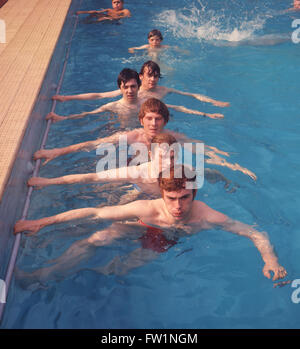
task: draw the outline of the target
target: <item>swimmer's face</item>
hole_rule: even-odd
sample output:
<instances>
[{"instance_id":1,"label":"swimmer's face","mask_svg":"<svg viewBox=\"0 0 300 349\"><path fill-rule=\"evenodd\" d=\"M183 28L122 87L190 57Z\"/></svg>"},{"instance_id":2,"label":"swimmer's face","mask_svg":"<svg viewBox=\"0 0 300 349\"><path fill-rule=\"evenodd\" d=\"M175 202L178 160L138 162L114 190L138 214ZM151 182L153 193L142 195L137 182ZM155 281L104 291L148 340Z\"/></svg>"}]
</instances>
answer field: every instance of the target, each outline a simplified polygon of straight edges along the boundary
<instances>
[{"instance_id":1,"label":"swimmer's face","mask_svg":"<svg viewBox=\"0 0 300 349\"><path fill-rule=\"evenodd\" d=\"M169 191L163 190L162 192L162 196L166 207L168 212L176 221L180 221L186 218L190 212L191 210L194 198L193 191L189 189L182 189L179 191Z\"/></svg>"},{"instance_id":2,"label":"swimmer's face","mask_svg":"<svg viewBox=\"0 0 300 349\"><path fill-rule=\"evenodd\" d=\"M300 0L294 0L294 7L296 8L300 8Z\"/></svg>"},{"instance_id":3,"label":"swimmer's face","mask_svg":"<svg viewBox=\"0 0 300 349\"><path fill-rule=\"evenodd\" d=\"M142 76L140 73L140 78L142 83L142 87L146 90L152 89L156 87L159 80L159 74L156 72L149 72L149 68L146 66L144 69Z\"/></svg>"},{"instance_id":4,"label":"swimmer's face","mask_svg":"<svg viewBox=\"0 0 300 349\"><path fill-rule=\"evenodd\" d=\"M119 0L112 0L112 7L113 9L118 11L123 9L123 2Z\"/></svg>"},{"instance_id":5,"label":"swimmer's face","mask_svg":"<svg viewBox=\"0 0 300 349\"><path fill-rule=\"evenodd\" d=\"M131 102L135 101L137 98L138 91L139 87L137 82L135 79L131 79L125 83L123 82L121 82L120 89L122 93L123 97L126 101Z\"/></svg>"},{"instance_id":6,"label":"swimmer's face","mask_svg":"<svg viewBox=\"0 0 300 349\"><path fill-rule=\"evenodd\" d=\"M144 128L145 133L148 137L152 138L156 135L162 132L163 129L165 125L165 121L162 115L152 112L146 112L144 118L140 120L141 124Z\"/></svg>"},{"instance_id":7,"label":"swimmer's face","mask_svg":"<svg viewBox=\"0 0 300 349\"><path fill-rule=\"evenodd\" d=\"M155 36L150 36L152 37L148 38L148 42L151 48L159 48L161 45L161 41L162 41L159 36L153 35Z\"/></svg>"}]
</instances>

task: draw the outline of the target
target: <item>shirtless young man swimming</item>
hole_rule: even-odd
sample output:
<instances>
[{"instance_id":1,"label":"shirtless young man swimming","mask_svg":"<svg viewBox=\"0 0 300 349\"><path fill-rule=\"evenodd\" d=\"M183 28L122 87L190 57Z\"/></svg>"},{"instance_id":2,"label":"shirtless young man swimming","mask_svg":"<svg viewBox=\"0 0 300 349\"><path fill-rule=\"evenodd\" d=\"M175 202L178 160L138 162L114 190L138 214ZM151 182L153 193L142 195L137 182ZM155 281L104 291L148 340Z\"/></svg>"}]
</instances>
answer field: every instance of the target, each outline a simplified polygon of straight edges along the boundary
<instances>
[{"instance_id":1,"label":"shirtless young man swimming","mask_svg":"<svg viewBox=\"0 0 300 349\"><path fill-rule=\"evenodd\" d=\"M47 120L51 119L54 123L55 122L61 121L69 119L75 119L82 118L88 115L92 115L101 113L106 112L110 112L118 115L121 125L127 127L133 123L136 127L137 118L143 99L138 97L138 91L140 87L141 83L139 76L137 72L131 69L125 68L118 74L117 82L119 90L115 91L114 96L122 95L122 99L112 102L108 103L97 108L95 110L83 112L79 114L73 114L66 116L62 116L57 114L51 111L46 117ZM77 96L77 99L89 99L91 98L86 98L85 94Z\"/></svg>"},{"instance_id":2,"label":"shirtless young man swimming","mask_svg":"<svg viewBox=\"0 0 300 349\"><path fill-rule=\"evenodd\" d=\"M96 208L90 207L67 211L56 215L35 220L22 220L15 223L14 234L27 231L30 235L35 234L43 228L50 225L82 219L123 222L123 226L135 226L140 227L139 232L133 232L132 228L123 229L121 224L95 233L83 240L75 242L63 255L53 262L57 263L47 268L43 268L42 277L46 279L62 269L66 271L91 255L91 250L95 247L108 245L118 239L131 237L140 241L143 249L152 251L151 255L167 251L180 237L195 234L201 231L218 228L250 239L258 250L264 262L263 273L269 279L273 271L273 280L284 278L287 274L285 268L280 265L269 240L265 232L260 232L251 226L232 219L226 215L213 209L201 201L195 199L197 189L191 189L190 185L195 184L196 177L190 168L181 165L177 165L168 170L167 174L160 172L158 180L161 193L161 198L154 200L139 200L120 206Z\"/></svg>"},{"instance_id":3,"label":"shirtless young man swimming","mask_svg":"<svg viewBox=\"0 0 300 349\"><path fill-rule=\"evenodd\" d=\"M135 143L143 143L150 149L152 138L160 133L167 132L174 136L180 144L189 143L203 143L202 141L188 138L184 134L165 129L165 126L169 120L169 112L167 106L159 100L154 98L150 98L142 104L138 117L142 127L128 131L119 132L107 137L71 145L63 148L45 149L37 151L34 155L35 160L45 158L45 164L57 157L74 152L85 150L92 150L97 148L101 144L110 143L115 144L119 143L120 136L127 136L127 145L131 145ZM229 163L219 155L229 156L229 154L218 149L216 147L205 145L205 155L209 158L205 160L207 163L221 166L225 166L233 170L237 170L249 175L252 179L256 180L256 175L248 169L241 167L238 163L233 164Z\"/></svg>"},{"instance_id":4,"label":"shirtless young man swimming","mask_svg":"<svg viewBox=\"0 0 300 349\"><path fill-rule=\"evenodd\" d=\"M68 185L78 183L93 183L97 184L102 183L109 183L114 185L127 184L134 184L137 191L141 194L146 193L153 197L160 194L159 188L157 180L159 172L166 169L171 166L177 161L180 149L179 148L180 145L175 137L169 133L166 132L155 135L151 141L151 150L148 151L149 161L141 163L134 158L129 162L128 166L115 168L88 173L83 173L67 175L60 177L49 178L41 177L33 177L28 180L28 186L34 186L39 189L43 187L54 185ZM210 168L204 168L204 178L209 182L213 183L221 181L225 183L224 188L229 187L230 181L218 171Z\"/></svg>"},{"instance_id":5,"label":"shirtless young man swimming","mask_svg":"<svg viewBox=\"0 0 300 349\"><path fill-rule=\"evenodd\" d=\"M181 91L176 89L158 85L159 78L161 77L160 68L158 64L152 61L147 61L142 65L139 75L141 82L141 86L138 93L139 98L146 99L153 97L158 99L162 99L169 94L174 93L192 97L202 102L210 103L215 106L222 107L227 107L231 104L227 102L222 102L200 94ZM74 100L90 100L106 98L113 98L121 95L120 89L114 91L95 93L88 93L73 95L55 95L51 98L62 102ZM218 113L206 113L193 110L181 106L167 105L168 107L184 113L194 114L206 116L212 118L223 118L225 115Z\"/></svg>"},{"instance_id":6,"label":"shirtless young man swimming","mask_svg":"<svg viewBox=\"0 0 300 349\"><path fill-rule=\"evenodd\" d=\"M124 9L124 0L112 0L112 9L109 8L107 9L96 11L98 10L84 11L77 11L76 13L77 15L82 14L89 14L93 17L96 17L96 22L99 22L107 20L116 20L121 19L127 17L131 17L131 13L128 9Z\"/></svg>"},{"instance_id":7,"label":"shirtless young man swimming","mask_svg":"<svg viewBox=\"0 0 300 349\"><path fill-rule=\"evenodd\" d=\"M160 68L158 64L152 61L147 61L142 66L139 74L141 81L141 86L139 92L139 96L148 98L152 97L162 99L169 94L175 93L176 94L192 97L202 102L209 103L215 106L222 107L228 107L230 104L227 102L222 102L200 94L196 93L187 92L181 91L176 89L158 85L158 82L161 76ZM185 108L181 106L182 110ZM217 115L222 115L221 113Z\"/></svg>"},{"instance_id":8,"label":"shirtless young man swimming","mask_svg":"<svg viewBox=\"0 0 300 349\"><path fill-rule=\"evenodd\" d=\"M148 34L148 44L137 47L132 47L127 50L131 53L134 53L135 50L142 50L147 49L149 52L150 54L153 50L155 53L155 51L171 47L167 45L162 45L163 37L160 31L156 29L152 29Z\"/></svg>"}]
</instances>

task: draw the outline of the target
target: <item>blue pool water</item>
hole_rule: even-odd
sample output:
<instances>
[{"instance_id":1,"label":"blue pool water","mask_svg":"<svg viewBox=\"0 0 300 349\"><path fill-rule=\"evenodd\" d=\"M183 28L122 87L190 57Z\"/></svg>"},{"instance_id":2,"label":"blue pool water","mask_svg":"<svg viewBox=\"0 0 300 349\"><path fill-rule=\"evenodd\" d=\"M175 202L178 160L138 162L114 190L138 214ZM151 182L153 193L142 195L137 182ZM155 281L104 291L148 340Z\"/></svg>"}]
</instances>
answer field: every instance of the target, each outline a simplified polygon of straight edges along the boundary
<instances>
[{"instance_id":1,"label":"blue pool water","mask_svg":"<svg viewBox=\"0 0 300 349\"><path fill-rule=\"evenodd\" d=\"M256 182L242 174L225 168L211 167L220 170L238 189L233 192L226 190L223 183L205 183L197 195L198 199L234 218L249 224L257 224L260 229L267 231L282 265L288 270L289 280L300 278L299 262L300 236L298 229L300 200L299 170L300 129L299 70L300 44L293 44L289 38L292 32L291 24L297 14L278 15L279 11L291 6L289 1L218 0L164 0L127 0L126 4L133 16L117 25L112 23L86 24L81 17L72 43L70 56L60 93L64 95L117 89L116 79L119 72L126 67L138 70L148 57L140 52L132 55L127 52L128 48L146 43L147 32L156 27L162 31L165 43L190 51L188 55L170 50L163 54L160 61L170 69L162 69L163 78L159 84L185 91L198 92L232 104L229 108L221 109L184 96L170 95L164 101L208 112L225 112L224 120L215 120L174 112L168 127L204 141L230 153L229 161L238 163L254 172L258 178ZM291 297L294 290L290 285L277 289L262 273L263 264L258 252L249 240L213 229L185 239L154 261L123 276L105 276L86 269L101 264L105 264L115 256L124 255L133 249L133 242L127 241L99 249L97 255L77 272L58 281L51 281L43 288L24 289L18 280L13 281L3 322L3 328L299 328L299 304L293 303ZM46 266L48 261L62 254L74 241L79 240L104 227L107 223L78 225L64 224L45 228L38 235L29 238L23 237L16 269L29 271ZM125 187L112 191L93 184L86 185L56 186L34 191L28 218L33 219L76 208L117 203L118 195L126 191ZM107 115L100 118L93 116L52 125L46 148L60 147L111 134L119 125L112 125L112 118ZM58 158L41 168L39 175L49 177L96 171L96 152L82 152ZM57 104L55 112L64 115L93 109L107 101L75 101ZM87 0L81 9L93 9L110 6L110 1Z\"/></svg>"}]
</instances>

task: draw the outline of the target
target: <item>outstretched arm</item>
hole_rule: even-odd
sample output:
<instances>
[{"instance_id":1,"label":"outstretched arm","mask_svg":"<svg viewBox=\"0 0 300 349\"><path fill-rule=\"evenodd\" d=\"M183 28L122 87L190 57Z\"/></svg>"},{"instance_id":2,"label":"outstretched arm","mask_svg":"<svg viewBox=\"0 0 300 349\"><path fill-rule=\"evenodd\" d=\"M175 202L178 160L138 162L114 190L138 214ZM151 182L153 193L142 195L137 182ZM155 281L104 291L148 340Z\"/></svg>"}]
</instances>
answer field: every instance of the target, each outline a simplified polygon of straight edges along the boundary
<instances>
[{"instance_id":1,"label":"outstretched arm","mask_svg":"<svg viewBox=\"0 0 300 349\"><path fill-rule=\"evenodd\" d=\"M225 159L220 156L221 155L229 157L229 153L221 150L216 147L204 144L204 153L207 158L205 160L206 163L227 167L235 171L239 171L249 176L254 180L257 180L256 174L251 171L241 166L237 163L233 164L229 162ZM183 145L186 143L192 143L193 146L192 151L195 153L197 149L194 144L200 143L204 143L203 141L190 138L183 134L168 130L168 133L171 133L177 140L179 142Z\"/></svg>"},{"instance_id":2,"label":"outstretched arm","mask_svg":"<svg viewBox=\"0 0 300 349\"><path fill-rule=\"evenodd\" d=\"M205 154L208 158L209 159L205 159L206 163L227 167L234 171L239 171L249 176L254 180L257 180L257 176L251 171L241 166L237 163L234 164L230 163L225 159L216 154L216 151L215 151L212 146L211 149L207 149L205 150Z\"/></svg>"},{"instance_id":3,"label":"outstretched arm","mask_svg":"<svg viewBox=\"0 0 300 349\"><path fill-rule=\"evenodd\" d=\"M134 53L135 50L143 50L148 48L149 46L150 45L146 44L138 47L132 47L128 49L129 53Z\"/></svg>"},{"instance_id":4,"label":"outstretched arm","mask_svg":"<svg viewBox=\"0 0 300 349\"><path fill-rule=\"evenodd\" d=\"M126 18L127 17L131 17L131 12L127 9L125 9L121 11L122 12L116 15L116 19Z\"/></svg>"},{"instance_id":5,"label":"outstretched arm","mask_svg":"<svg viewBox=\"0 0 300 349\"><path fill-rule=\"evenodd\" d=\"M82 14L98 14L103 13L108 11L110 9L104 9L102 10L97 10L81 11L77 11L76 13L77 15Z\"/></svg>"},{"instance_id":6,"label":"outstretched arm","mask_svg":"<svg viewBox=\"0 0 300 349\"><path fill-rule=\"evenodd\" d=\"M196 139L191 138L186 136L185 134L172 131L168 130L167 132L171 134L175 137L177 141L183 145L186 143L191 143L193 146L192 151L194 152L197 150L196 147L194 147L195 144L200 143L205 143L204 141ZM218 149L217 147L209 146L205 144L204 145L205 154L211 154L208 152L212 152L213 154L217 154L217 153L225 156L229 156L229 153Z\"/></svg>"},{"instance_id":7,"label":"outstretched arm","mask_svg":"<svg viewBox=\"0 0 300 349\"><path fill-rule=\"evenodd\" d=\"M274 272L273 280L276 280L280 278L284 278L287 274L286 270L280 265L269 240L266 232L260 232L255 229L251 226L229 218L229 217L217 211L202 203L202 209L205 215L206 219L207 227L210 228L216 226L223 230L231 232L235 234L249 238L254 244L260 253L262 258L265 263L263 269L263 273L267 278L271 278L270 270Z\"/></svg>"},{"instance_id":8,"label":"outstretched arm","mask_svg":"<svg viewBox=\"0 0 300 349\"><path fill-rule=\"evenodd\" d=\"M227 107L231 104L227 102L222 102L211 98L200 94L187 92L180 91L172 88L168 88L168 92L171 93L175 93L183 95L190 96L200 101L210 103L214 105L214 106L223 107Z\"/></svg>"},{"instance_id":9,"label":"outstretched arm","mask_svg":"<svg viewBox=\"0 0 300 349\"><path fill-rule=\"evenodd\" d=\"M84 150L89 151L95 149L99 145L105 143L118 143L120 135L127 135L129 132L118 132L110 136L104 138L100 138L92 141L88 141L76 144L61 148L47 149L38 150L34 155L34 161L42 158L46 159L43 165L44 165L52 160L57 157L71 153Z\"/></svg>"},{"instance_id":10,"label":"outstretched arm","mask_svg":"<svg viewBox=\"0 0 300 349\"><path fill-rule=\"evenodd\" d=\"M100 113L106 111L110 111L109 106L108 104L88 112L84 112L79 114L74 114L67 116L61 116L53 112L51 112L46 116L46 120L52 120L52 122L56 122L65 120L70 119L75 119L82 118L88 115L91 115Z\"/></svg>"},{"instance_id":11,"label":"outstretched arm","mask_svg":"<svg viewBox=\"0 0 300 349\"><path fill-rule=\"evenodd\" d=\"M113 98L121 95L121 93L120 89L116 90L107 92L99 93L88 93L84 94L68 95L55 95L51 98L54 100L57 100L61 102L69 101L74 100L92 100L106 98Z\"/></svg>"},{"instance_id":12,"label":"outstretched arm","mask_svg":"<svg viewBox=\"0 0 300 349\"><path fill-rule=\"evenodd\" d=\"M247 237L252 240L257 249L258 249L265 264L263 268L263 273L267 278L271 278L270 270L274 273L273 280L284 278L287 274L285 268L279 265L277 256L275 254L266 232L260 232L255 229L251 226L234 220L228 219L220 225L221 228L227 231L243 236Z\"/></svg>"},{"instance_id":13,"label":"outstretched arm","mask_svg":"<svg viewBox=\"0 0 300 349\"><path fill-rule=\"evenodd\" d=\"M219 118L224 118L224 115L222 114L216 113L212 114L199 111L186 108L187 107L172 105L167 104L167 107L185 113L191 114L200 115L212 118L214 119Z\"/></svg>"},{"instance_id":14,"label":"outstretched arm","mask_svg":"<svg viewBox=\"0 0 300 349\"><path fill-rule=\"evenodd\" d=\"M126 9L119 11L115 11L109 8L104 16L97 19L97 22L99 22L107 20L116 20L128 17L131 17L131 14L129 10L127 9Z\"/></svg>"},{"instance_id":15,"label":"outstretched arm","mask_svg":"<svg viewBox=\"0 0 300 349\"><path fill-rule=\"evenodd\" d=\"M28 180L28 186L34 186L40 188L53 185L69 184L80 183L98 183L102 180L98 177L97 173L89 173L85 174L80 174L68 175L60 177L51 178L37 177L33 177Z\"/></svg>"},{"instance_id":16,"label":"outstretched arm","mask_svg":"<svg viewBox=\"0 0 300 349\"><path fill-rule=\"evenodd\" d=\"M31 232L29 235L33 235L38 232L42 228L50 225L72 221L81 219L104 220L112 220L121 221L127 219L132 219L139 218L139 213L141 210L141 205L142 205L140 201L135 201L125 205L121 205L113 207L91 208L83 208L67 211L56 215L35 220L21 220L16 223L14 229L14 234L16 234L25 231ZM143 206L143 210L147 209L147 205Z\"/></svg>"},{"instance_id":17,"label":"outstretched arm","mask_svg":"<svg viewBox=\"0 0 300 349\"><path fill-rule=\"evenodd\" d=\"M41 188L47 186L64 184L85 183L94 183L117 182L130 182L134 180L135 182L138 180L139 166L131 166L129 167L125 167L107 170L94 173L68 175L60 177L52 178L37 177L33 177L28 180L28 186L35 186Z\"/></svg>"}]
</instances>

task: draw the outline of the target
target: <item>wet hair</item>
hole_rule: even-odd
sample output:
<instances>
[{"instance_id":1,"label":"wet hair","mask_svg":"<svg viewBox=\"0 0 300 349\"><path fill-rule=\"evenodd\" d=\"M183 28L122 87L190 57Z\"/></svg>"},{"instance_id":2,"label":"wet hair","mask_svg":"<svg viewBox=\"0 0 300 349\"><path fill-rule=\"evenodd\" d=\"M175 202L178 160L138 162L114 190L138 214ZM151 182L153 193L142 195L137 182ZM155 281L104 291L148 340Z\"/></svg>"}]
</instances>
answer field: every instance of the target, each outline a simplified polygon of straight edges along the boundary
<instances>
[{"instance_id":1,"label":"wet hair","mask_svg":"<svg viewBox=\"0 0 300 349\"><path fill-rule=\"evenodd\" d=\"M161 133L153 137L153 139L151 141L152 144L158 143L156 144L161 144L165 143L169 145L169 146L177 142L176 138L172 135L168 133Z\"/></svg>"},{"instance_id":2,"label":"wet hair","mask_svg":"<svg viewBox=\"0 0 300 349\"><path fill-rule=\"evenodd\" d=\"M159 186L162 193L163 193L163 190L168 192L175 191L179 191L186 188L186 183L189 182L195 183L196 179L196 174L194 170L189 167L182 164L175 164L168 169L160 172L158 179ZM193 199L196 194L196 189L192 189L193 191Z\"/></svg>"},{"instance_id":3,"label":"wet hair","mask_svg":"<svg viewBox=\"0 0 300 349\"><path fill-rule=\"evenodd\" d=\"M161 133L154 136L151 141L151 152L154 153L156 152L158 146L158 148L159 148L164 145L167 145L170 152L170 150L174 150L174 154L178 154L178 145L180 145L175 137L169 133ZM171 160L171 155L169 152L169 154ZM151 160L150 156L149 158L149 162ZM176 157L176 155L173 156Z\"/></svg>"},{"instance_id":4,"label":"wet hair","mask_svg":"<svg viewBox=\"0 0 300 349\"><path fill-rule=\"evenodd\" d=\"M148 34L148 39L154 36L158 36L161 41L163 41L163 37L161 33L158 29L155 29L151 30Z\"/></svg>"},{"instance_id":5,"label":"wet hair","mask_svg":"<svg viewBox=\"0 0 300 349\"><path fill-rule=\"evenodd\" d=\"M145 101L142 105L138 115L140 121L144 118L146 113L151 112L156 113L160 115L164 118L165 124L169 121L169 111L166 105L161 101L155 98L149 98L149 99Z\"/></svg>"},{"instance_id":6,"label":"wet hair","mask_svg":"<svg viewBox=\"0 0 300 349\"><path fill-rule=\"evenodd\" d=\"M155 62L150 60L146 62L142 65L139 75L143 75L146 67L148 68L148 75L151 76L159 76L157 77L161 78L160 69L159 65Z\"/></svg>"},{"instance_id":7,"label":"wet hair","mask_svg":"<svg viewBox=\"0 0 300 349\"><path fill-rule=\"evenodd\" d=\"M130 80L133 79L135 79L139 88L141 85L141 81L139 77L139 74L134 70L128 68L124 68L119 74L117 81L118 87L120 88L122 83L125 84Z\"/></svg>"}]
</instances>

